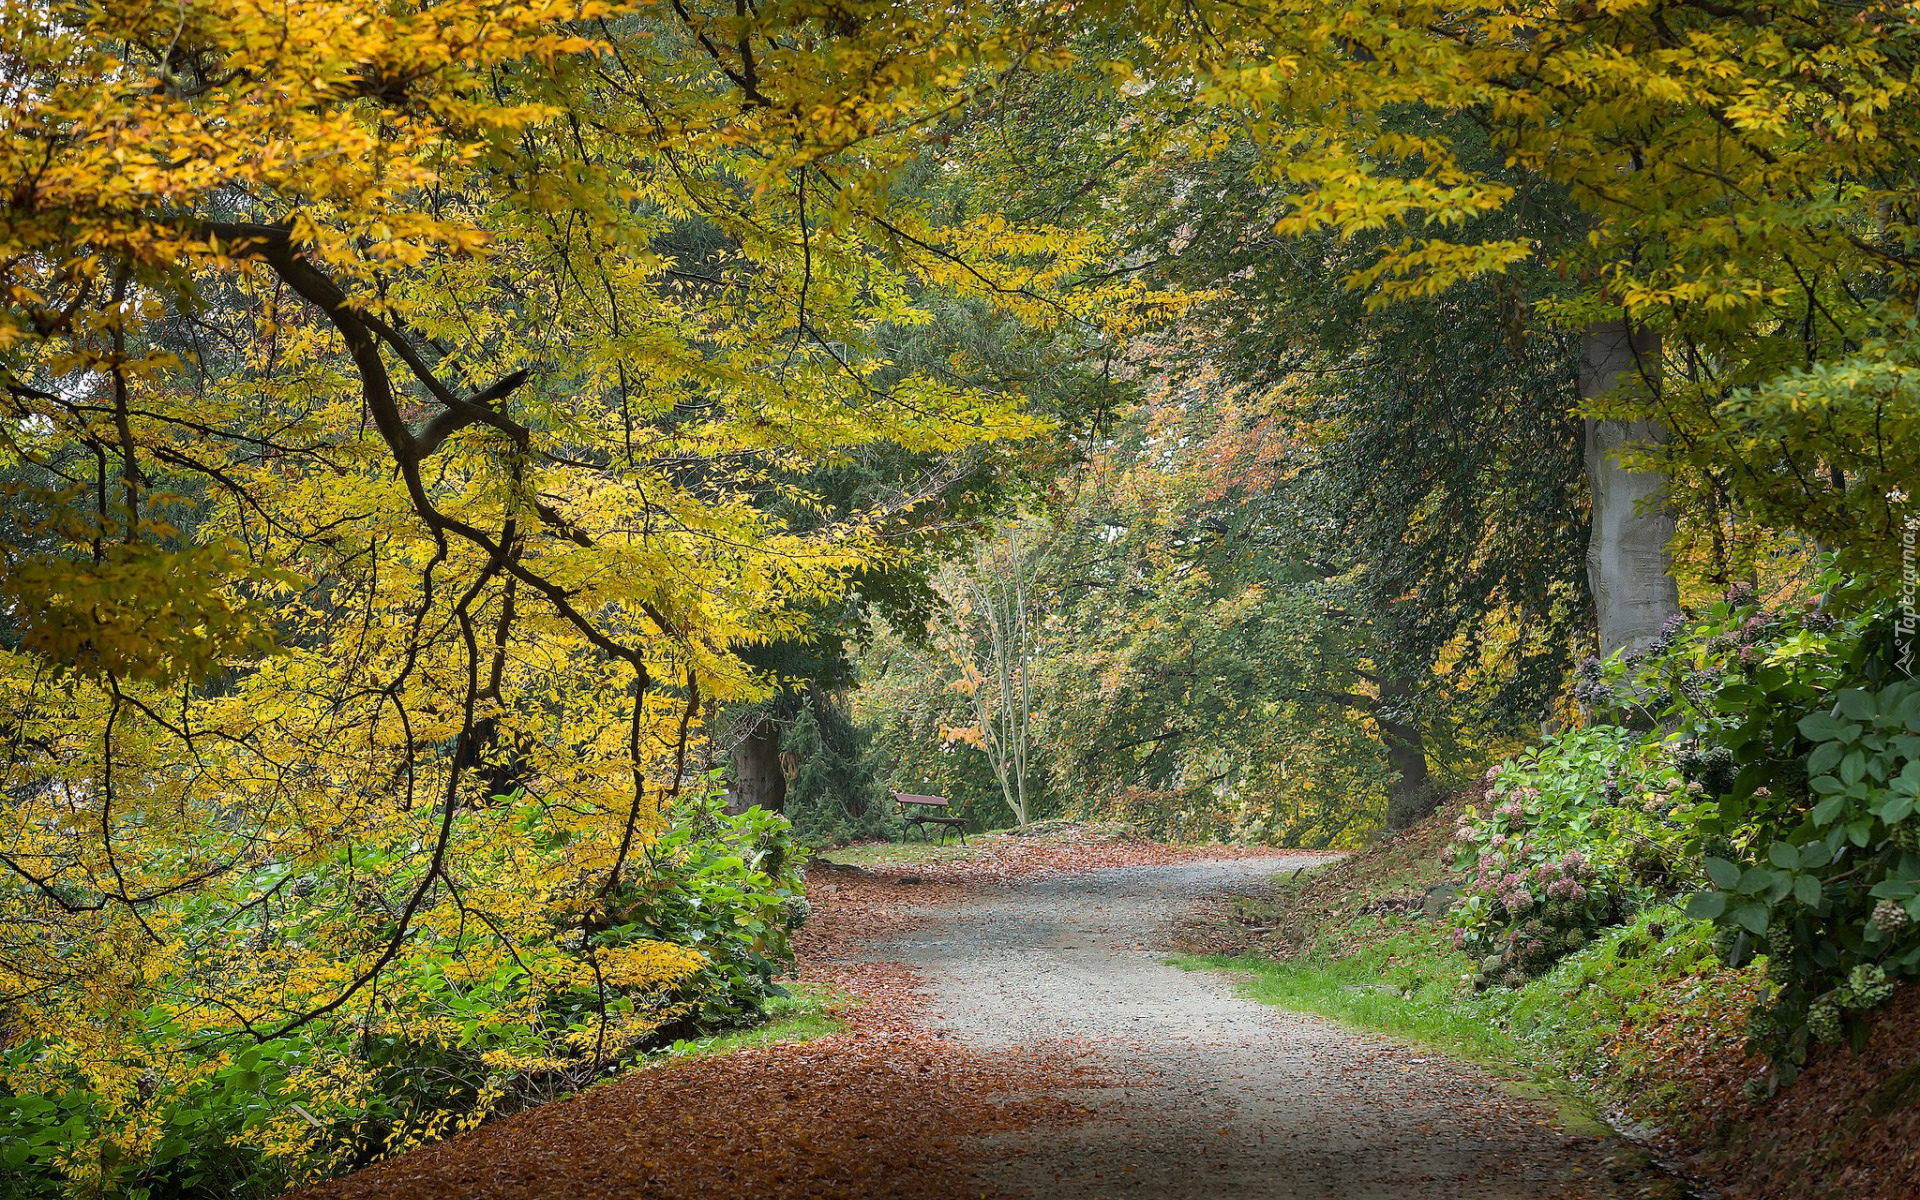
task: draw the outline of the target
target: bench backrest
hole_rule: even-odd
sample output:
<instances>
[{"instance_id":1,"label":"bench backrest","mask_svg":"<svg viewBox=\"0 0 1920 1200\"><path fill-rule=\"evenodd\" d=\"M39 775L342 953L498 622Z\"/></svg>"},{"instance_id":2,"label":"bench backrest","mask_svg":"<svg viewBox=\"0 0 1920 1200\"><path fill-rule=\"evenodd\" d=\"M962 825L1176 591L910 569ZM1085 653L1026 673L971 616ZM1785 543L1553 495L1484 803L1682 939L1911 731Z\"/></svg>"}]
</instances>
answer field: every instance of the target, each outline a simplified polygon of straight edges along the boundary
<instances>
[{"instance_id":1,"label":"bench backrest","mask_svg":"<svg viewBox=\"0 0 1920 1200\"><path fill-rule=\"evenodd\" d=\"M903 805L910 805L934 808L946 808L950 806L950 802L946 797L923 795L893 791L892 796L897 802Z\"/></svg>"}]
</instances>

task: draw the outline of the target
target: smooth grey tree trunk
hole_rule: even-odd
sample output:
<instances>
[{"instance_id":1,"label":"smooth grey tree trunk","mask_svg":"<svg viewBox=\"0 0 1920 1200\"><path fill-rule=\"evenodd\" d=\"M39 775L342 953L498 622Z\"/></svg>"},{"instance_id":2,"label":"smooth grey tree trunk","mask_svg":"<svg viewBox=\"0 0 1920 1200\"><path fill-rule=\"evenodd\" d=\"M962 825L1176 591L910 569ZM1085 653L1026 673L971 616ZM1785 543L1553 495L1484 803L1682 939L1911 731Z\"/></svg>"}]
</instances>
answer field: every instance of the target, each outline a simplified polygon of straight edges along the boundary
<instances>
[{"instance_id":1,"label":"smooth grey tree trunk","mask_svg":"<svg viewBox=\"0 0 1920 1200\"><path fill-rule=\"evenodd\" d=\"M776 722L762 715L751 731L732 750L734 777L733 800L728 809L737 814L755 806L771 812L783 812L787 791L787 781L780 762L781 726Z\"/></svg>"},{"instance_id":2,"label":"smooth grey tree trunk","mask_svg":"<svg viewBox=\"0 0 1920 1200\"><path fill-rule=\"evenodd\" d=\"M1588 569L1602 656L1649 641L1680 608L1677 586L1671 573L1670 544L1676 531L1663 472L1628 470L1620 464L1618 453L1625 447L1665 443L1666 431L1657 420L1626 421L1586 420L1586 462L1592 505ZM1606 395L1643 363L1655 370L1661 350L1658 334L1614 320L1589 327L1584 336L1579 390L1584 401Z\"/></svg>"}]
</instances>

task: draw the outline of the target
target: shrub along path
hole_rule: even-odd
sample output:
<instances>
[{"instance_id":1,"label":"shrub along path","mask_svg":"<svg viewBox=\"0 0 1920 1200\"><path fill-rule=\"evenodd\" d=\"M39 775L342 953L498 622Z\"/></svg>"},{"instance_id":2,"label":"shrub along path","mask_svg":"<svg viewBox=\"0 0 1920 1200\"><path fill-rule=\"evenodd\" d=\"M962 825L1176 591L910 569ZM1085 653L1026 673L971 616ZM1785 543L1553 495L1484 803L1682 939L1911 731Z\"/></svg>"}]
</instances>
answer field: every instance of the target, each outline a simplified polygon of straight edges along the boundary
<instances>
[{"instance_id":1,"label":"shrub along path","mask_svg":"<svg viewBox=\"0 0 1920 1200\"><path fill-rule=\"evenodd\" d=\"M806 977L857 997L838 1034L632 1072L575 1098L498 1122L305 1193L306 1200L630 1200L691 1197L874 1197L1210 1197L1577 1197L1636 1194L1610 1170L1611 1140L1560 1128L1549 1105L1509 1095L1473 1068L1234 997L1230 979L1164 965L1164 928L1203 897L1317 859L1268 853L1231 857L1069 834L962 856L813 874L816 917L801 942Z\"/></svg>"}]
</instances>

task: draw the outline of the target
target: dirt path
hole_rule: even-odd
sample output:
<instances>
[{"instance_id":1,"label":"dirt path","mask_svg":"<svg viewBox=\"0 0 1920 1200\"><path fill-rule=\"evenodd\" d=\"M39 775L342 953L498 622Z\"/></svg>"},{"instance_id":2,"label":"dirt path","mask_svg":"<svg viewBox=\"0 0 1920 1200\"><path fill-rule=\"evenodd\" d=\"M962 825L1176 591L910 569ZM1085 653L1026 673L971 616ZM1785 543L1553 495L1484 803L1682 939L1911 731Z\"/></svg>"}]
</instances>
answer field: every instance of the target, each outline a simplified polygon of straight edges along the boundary
<instances>
[{"instance_id":1,"label":"dirt path","mask_svg":"<svg viewBox=\"0 0 1920 1200\"><path fill-rule=\"evenodd\" d=\"M1616 1171L1617 1141L1561 1131L1546 1105L1508 1095L1475 1069L1235 997L1231 979L1164 965L1165 927L1210 893L1255 886L1309 857L1196 861L1191 849L1092 838L1041 845L1010 842L962 863L919 865L927 881L908 885L901 868L822 875L812 890L820 909L803 940L808 976L857 997L844 1029L824 1038L653 1066L322 1185L289 1200L936 1200L1012 1199L1264 1200L1271 1197L1402 1200L1644 1196L1649 1177Z\"/></svg>"},{"instance_id":2,"label":"dirt path","mask_svg":"<svg viewBox=\"0 0 1920 1200\"><path fill-rule=\"evenodd\" d=\"M1158 1200L1263 1200L1270 1197L1361 1198L1520 1198L1641 1194L1641 1181L1620 1175L1618 1143L1562 1130L1548 1104L1512 1096L1474 1068L1237 998L1229 978L1166 966L1163 933L1169 922L1207 893L1261 882L1280 870L1318 860L1304 858L1122 868L979 889L912 929L870 947L869 957L906 963L928 984L937 1024L963 1043L990 1051L1066 1039L1093 1048L1124 1083L1082 1099L1095 1114L1075 1128L995 1138L993 1162L977 1176L982 1191L1049 1198L1140 1197Z\"/></svg>"}]
</instances>

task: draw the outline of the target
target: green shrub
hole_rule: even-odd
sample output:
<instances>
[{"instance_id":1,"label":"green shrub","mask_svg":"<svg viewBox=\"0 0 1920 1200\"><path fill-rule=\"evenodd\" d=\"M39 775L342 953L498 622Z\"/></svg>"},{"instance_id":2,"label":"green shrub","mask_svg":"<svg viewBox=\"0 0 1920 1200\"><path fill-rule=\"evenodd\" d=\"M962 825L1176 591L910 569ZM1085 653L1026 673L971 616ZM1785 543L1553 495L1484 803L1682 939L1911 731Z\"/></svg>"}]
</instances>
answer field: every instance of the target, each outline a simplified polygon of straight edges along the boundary
<instances>
[{"instance_id":1,"label":"green shrub","mask_svg":"<svg viewBox=\"0 0 1920 1200\"><path fill-rule=\"evenodd\" d=\"M160 1197L263 1197L450 1135L493 1115L554 1098L675 1039L741 1024L784 992L773 980L791 961L790 935L805 915L799 873L801 854L783 817L759 811L726 815L714 786L681 799L636 869L609 888L590 880L546 898L553 942L490 955L473 953L485 916L477 912L466 927L418 927L415 937L437 939L434 953L409 959L426 965L389 973L347 1008L276 1037L254 1040L242 1026L217 1043L191 1043L160 1009L126 1016L135 1026L138 1061L95 1062L88 1047L23 1040L0 1051L0 1195L35 1200L85 1194L144 1200ZM352 899L317 881L283 889L276 937L298 939L304 923ZM500 819L537 820L538 808L503 797ZM261 938L251 952L272 952Z\"/></svg>"},{"instance_id":2,"label":"green shrub","mask_svg":"<svg viewBox=\"0 0 1920 1200\"><path fill-rule=\"evenodd\" d=\"M1600 725L1562 733L1487 772L1487 814L1470 807L1460 819L1448 855L1469 873L1454 911L1456 946L1481 958L1476 985L1516 985L1551 968L1560 958L1587 945L1602 930L1625 921L1637 910L1672 893L1686 873L1704 789L1684 778L1670 743L1616 726Z\"/></svg>"},{"instance_id":3,"label":"green shrub","mask_svg":"<svg viewBox=\"0 0 1920 1200\"><path fill-rule=\"evenodd\" d=\"M1719 923L1726 955L1735 962L1764 953L1776 996L1756 1020L1755 1035L1789 1067L1803 1061L1808 1040L1864 1039L1863 1016L1891 996L1894 979L1920 977L1920 817L1920 684L1909 679L1874 690L1848 687L1835 693L1831 710L1808 712L1794 724L1799 737L1809 748L1804 757L1808 793L1784 808L1770 805L1745 842L1753 851L1706 857L1703 865L1712 883L1689 901L1690 914Z\"/></svg>"},{"instance_id":4,"label":"green shrub","mask_svg":"<svg viewBox=\"0 0 1920 1200\"><path fill-rule=\"evenodd\" d=\"M1790 1080L1814 1040L1860 1039L1866 1014L1890 995L1895 981L1920 975L1920 684L1896 671L1892 614L1884 596L1830 573L1820 580L1823 601L1789 613L1736 602L1717 604L1691 625L1675 621L1651 646L1605 664L1583 663L1577 694L1595 723L1556 737L1489 773L1491 813L1464 821L1453 850L1473 873L1458 911L1461 947L1484 953L1480 981L1514 983L1538 973L1595 932L1664 897L1691 894L1686 911L1715 925L1715 948L1731 966L1763 959L1769 986L1750 1018L1750 1034Z\"/></svg>"}]
</instances>

